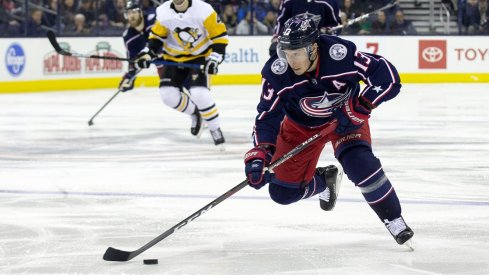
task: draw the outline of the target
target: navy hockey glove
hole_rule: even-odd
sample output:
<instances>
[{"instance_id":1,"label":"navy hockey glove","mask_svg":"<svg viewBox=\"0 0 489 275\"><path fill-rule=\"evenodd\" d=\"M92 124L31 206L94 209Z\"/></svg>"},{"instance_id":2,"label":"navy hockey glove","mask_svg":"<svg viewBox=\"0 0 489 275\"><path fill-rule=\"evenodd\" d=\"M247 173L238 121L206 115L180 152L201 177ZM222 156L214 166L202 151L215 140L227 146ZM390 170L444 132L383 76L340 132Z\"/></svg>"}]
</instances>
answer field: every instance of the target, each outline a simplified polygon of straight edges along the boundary
<instances>
[{"instance_id":1,"label":"navy hockey glove","mask_svg":"<svg viewBox=\"0 0 489 275\"><path fill-rule=\"evenodd\" d=\"M204 71L207 75L213 74L217 74L218 70L218 65L223 61L223 57L221 54L214 52L213 52L208 56L210 57L207 57L205 66Z\"/></svg>"},{"instance_id":2,"label":"navy hockey glove","mask_svg":"<svg viewBox=\"0 0 489 275\"><path fill-rule=\"evenodd\" d=\"M123 92L129 91L133 89L134 88L134 84L136 77L137 71L135 70L130 70L126 73L125 73L122 79L119 84L119 90Z\"/></svg>"},{"instance_id":3,"label":"navy hockey glove","mask_svg":"<svg viewBox=\"0 0 489 275\"><path fill-rule=\"evenodd\" d=\"M244 157L245 167L245 174L249 182L250 186L256 189L259 189L269 182L270 178L270 172L264 169L269 165L272 158L272 152L266 147L255 147L247 152Z\"/></svg>"},{"instance_id":4,"label":"navy hockey glove","mask_svg":"<svg viewBox=\"0 0 489 275\"><path fill-rule=\"evenodd\" d=\"M149 68L153 60L155 60L157 58L157 54L151 50L146 48L137 55L134 62L134 67L139 70L142 69Z\"/></svg>"},{"instance_id":5,"label":"navy hockey glove","mask_svg":"<svg viewBox=\"0 0 489 275\"><path fill-rule=\"evenodd\" d=\"M333 117L337 119L337 126L335 130L336 133L341 135L350 133L355 131L362 127L364 123L370 116L371 110L360 103L357 97L354 97L345 102L344 104L333 113Z\"/></svg>"}]
</instances>

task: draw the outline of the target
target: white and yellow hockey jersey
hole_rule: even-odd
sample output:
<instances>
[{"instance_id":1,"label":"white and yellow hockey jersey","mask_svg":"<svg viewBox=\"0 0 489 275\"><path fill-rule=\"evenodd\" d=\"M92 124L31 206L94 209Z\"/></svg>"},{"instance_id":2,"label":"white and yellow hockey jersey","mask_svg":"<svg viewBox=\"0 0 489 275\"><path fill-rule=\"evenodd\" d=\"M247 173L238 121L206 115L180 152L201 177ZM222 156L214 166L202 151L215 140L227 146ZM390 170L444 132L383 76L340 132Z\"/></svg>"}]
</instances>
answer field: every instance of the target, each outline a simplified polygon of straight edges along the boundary
<instances>
[{"instance_id":1,"label":"white and yellow hockey jersey","mask_svg":"<svg viewBox=\"0 0 489 275\"><path fill-rule=\"evenodd\" d=\"M228 37L226 28L211 5L200 0L190 0L190 7L183 13L178 13L173 7L172 1L168 1L159 6L156 11L156 21L151 30L150 39L158 39L164 42L163 47L165 60L177 62L184 62L209 55L211 51L210 45L219 44L228 45Z\"/></svg>"}]
</instances>

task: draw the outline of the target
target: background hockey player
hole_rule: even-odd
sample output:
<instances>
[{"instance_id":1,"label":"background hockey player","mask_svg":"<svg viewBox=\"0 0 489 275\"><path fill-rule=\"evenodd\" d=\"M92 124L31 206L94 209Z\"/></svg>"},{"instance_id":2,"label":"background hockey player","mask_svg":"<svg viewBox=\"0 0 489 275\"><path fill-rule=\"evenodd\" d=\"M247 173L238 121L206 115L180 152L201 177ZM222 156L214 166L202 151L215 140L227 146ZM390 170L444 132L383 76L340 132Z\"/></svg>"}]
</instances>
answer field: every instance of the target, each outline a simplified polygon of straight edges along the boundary
<instances>
[{"instance_id":1,"label":"background hockey player","mask_svg":"<svg viewBox=\"0 0 489 275\"><path fill-rule=\"evenodd\" d=\"M151 61L157 59L159 50L163 49L163 57L166 61L205 65L203 70L185 68L174 66L166 67L160 86L160 93L165 104L173 108L190 115L197 109L208 126L215 145L222 145L225 141L220 126L218 110L209 89L209 75L217 74L219 64L223 61L226 47L228 43L228 37L225 25L220 20L217 14L210 5L200 0L172 0L164 3L156 9L156 21L152 28L149 37L148 47L139 54L136 67L145 68L149 67ZM187 77L190 77L190 95L180 93L180 88Z\"/></svg>"},{"instance_id":2,"label":"background hockey player","mask_svg":"<svg viewBox=\"0 0 489 275\"><path fill-rule=\"evenodd\" d=\"M321 153L326 143L331 141L335 156L342 166L349 179L359 188L365 199L381 220L398 243L403 244L413 236L413 231L406 225L401 214L401 206L393 186L385 174L379 161L372 152L369 124L369 117L372 111L384 102L393 98L399 93L401 86L399 76L394 66L381 56L357 51L354 43L334 36L320 34L311 15L294 16L286 22L278 38L278 56L272 56L262 70L263 88L253 133L255 147L245 155L245 173L252 187L259 188L268 183L271 199L280 204L290 204L320 193L319 199L322 209L334 206L334 184L332 179L335 173L335 167L315 168ZM337 123L336 129L291 159L274 169L274 175L264 169L271 163L330 124ZM359 81L366 82L366 87L360 91Z\"/></svg>"},{"instance_id":3,"label":"background hockey player","mask_svg":"<svg viewBox=\"0 0 489 275\"><path fill-rule=\"evenodd\" d=\"M147 37L149 36L149 32L154 23L156 17L156 13L143 14L139 0L129 0L126 4L125 16L128 22L128 27L123 34L124 44L126 48L127 56L130 59L134 59L140 51L146 47L147 43ZM129 63L128 72L123 77L119 85L119 89L124 92L134 89L134 83L138 71L133 63Z\"/></svg>"},{"instance_id":4,"label":"background hockey player","mask_svg":"<svg viewBox=\"0 0 489 275\"><path fill-rule=\"evenodd\" d=\"M154 24L156 17L156 13L151 9L145 14L142 10L142 6L139 0L129 0L126 4L126 11L125 16L128 22L128 27L123 34L123 38L127 53L127 57L130 59L135 59L140 52L147 46L150 31ZM200 113L194 104L188 104L187 106L179 111L190 113L192 122L190 131L192 135L199 136L203 128L202 119ZM135 63L129 63L127 73L125 73L119 85L119 90L125 92L133 89L137 74L141 70L136 68ZM157 68L158 74L161 82L164 76L164 65L158 65ZM189 88L187 79L184 83L184 87L180 87L180 92L183 93L182 97L186 97L183 88Z\"/></svg>"},{"instance_id":5,"label":"background hockey player","mask_svg":"<svg viewBox=\"0 0 489 275\"><path fill-rule=\"evenodd\" d=\"M274 33L272 39L272 43L269 50L271 56L275 54L277 43L277 38L285 23L289 19L294 16L306 13L314 15L314 20L316 21L316 25L319 29L321 33L327 33L329 28L337 26L341 24L340 11L338 1L334 0L285 0L281 2L280 10L274 30ZM339 34L340 30L339 30L334 33L335 35Z\"/></svg>"}]
</instances>

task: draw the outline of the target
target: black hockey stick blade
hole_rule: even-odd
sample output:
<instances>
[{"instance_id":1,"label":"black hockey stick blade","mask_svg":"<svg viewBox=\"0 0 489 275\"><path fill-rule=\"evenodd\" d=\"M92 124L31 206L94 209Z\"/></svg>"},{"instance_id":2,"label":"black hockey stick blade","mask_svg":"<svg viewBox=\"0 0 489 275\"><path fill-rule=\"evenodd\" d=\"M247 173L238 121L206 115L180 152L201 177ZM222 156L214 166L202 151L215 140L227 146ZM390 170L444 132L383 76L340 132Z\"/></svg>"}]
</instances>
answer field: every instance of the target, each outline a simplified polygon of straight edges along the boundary
<instances>
[{"instance_id":1,"label":"black hockey stick blade","mask_svg":"<svg viewBox=\"0 0 489 275\"><path fill-rule=\"evenodd\" d=\"M135 257L134 253L133 253L126 251L119 250L112 247L109 247L106 251L103 257L104 260L107 261L120 261L120 262L124 261L128 261Z\"/></svg>"},{"instance_id":2,"label":"black hockey stick blade","mask_svg":"<svg viewBox=\"0 0 489 275\"><path fill-rule=\"evenodd\" d=\"M49 30L48 32L47 30L47 36L51 44L57 53L64 55L71 56L71 53L66 51L62 49L57 41L56 36L54 32Z\"/></svg>"}]
</instances>

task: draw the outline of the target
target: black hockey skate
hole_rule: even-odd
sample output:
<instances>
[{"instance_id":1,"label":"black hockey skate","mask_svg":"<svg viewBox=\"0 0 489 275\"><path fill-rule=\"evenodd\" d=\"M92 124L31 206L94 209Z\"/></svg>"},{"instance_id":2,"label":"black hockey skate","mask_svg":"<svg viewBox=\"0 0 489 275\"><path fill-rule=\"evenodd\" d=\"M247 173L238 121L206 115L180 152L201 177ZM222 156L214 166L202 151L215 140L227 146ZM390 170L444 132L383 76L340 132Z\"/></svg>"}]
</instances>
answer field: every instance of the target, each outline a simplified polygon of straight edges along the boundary
<instances>
[{"instance_id":1,"label":"black hockey skate","mask_svg":"<svg viewBox=\"0 0 489 275\"><path fill-rule=\"evenodd\" d=\"M330 165L326 167L320 167L316 169L316 173L324 177L326 184L326 188L323 192L319 193L319 199L321 208L326 211L330 211L334 208L336 203L339 190L340 189L343 172L342 170L333 165Z\"/></svg>"},{"instance_id":2,"label":"black hockey skate","mask_svg":"<svg viewBox=\"0 0 489 275\"><path fill-rule=\"evenodd\" d=\"M211 135L213 139L214 143L216 146L221 145L225 143L225 140L221 130L220 129L220 128L215 129L217 130L210 130Z\"/></svg>"},{"instance_id":3,"label":"black hockey skate","mask_svg":"<svg viewBox=\"0 0 489 275\"><path fill-rule=\"evenodd\" d=\"M401 217L395 219L391 221L385 220L384 219L384 223L386 227L399 245L405 244L408 241L413 237L414 233L411 228L407 225L401 215ZM412 249L412 248L409 244L408 246Z\"/></svg>"},{"instance_id":4,"label":"black hockey skate","mask_svg":"<svg viewBox=\"0 0 489 275\"><path fill-rule=\"evenodd\" d=\"M197 136L195 137L200 137L201 134L203 129L203 120L199 110L195 106L195 110L193 114L191 114L191 118L192 122L190 131L192 135Z\"/></svg>"}]
</instances>

